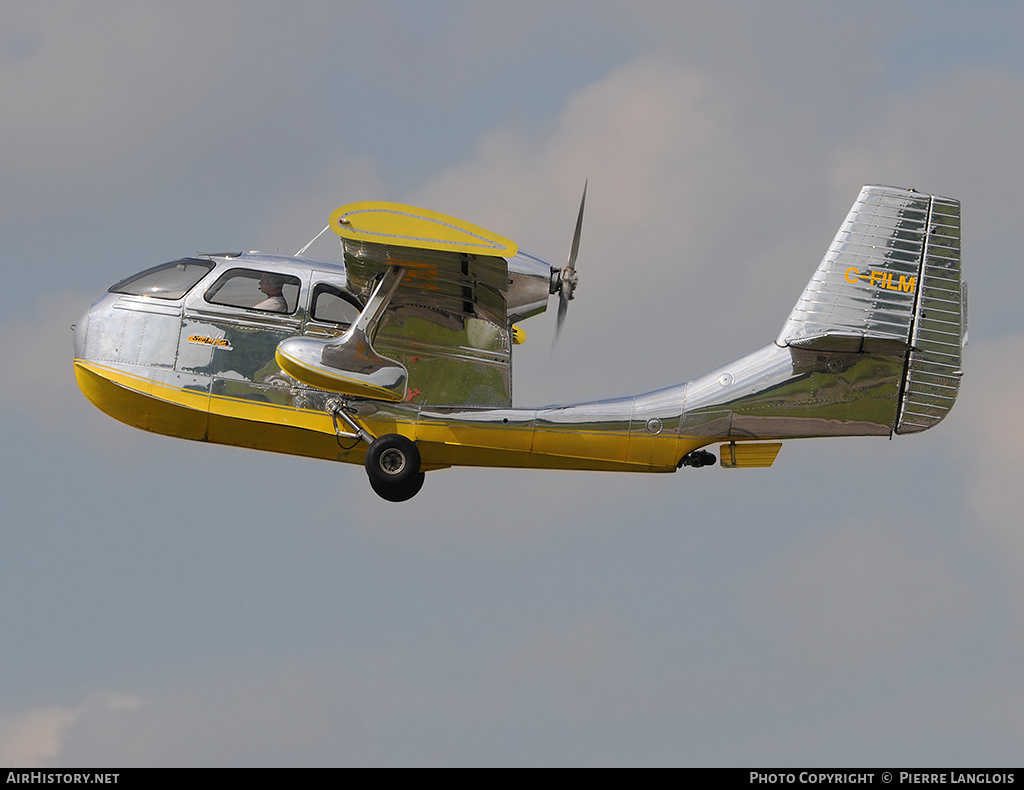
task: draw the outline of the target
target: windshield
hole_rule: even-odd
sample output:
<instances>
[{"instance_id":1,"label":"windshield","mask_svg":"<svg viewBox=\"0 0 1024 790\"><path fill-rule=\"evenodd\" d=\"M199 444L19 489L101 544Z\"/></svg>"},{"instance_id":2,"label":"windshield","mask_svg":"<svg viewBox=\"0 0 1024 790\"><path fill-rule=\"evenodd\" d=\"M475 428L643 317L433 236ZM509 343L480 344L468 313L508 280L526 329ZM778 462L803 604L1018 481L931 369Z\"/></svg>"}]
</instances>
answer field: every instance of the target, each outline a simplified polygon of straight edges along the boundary
<instances>
[{"instance_id":1,"label":"windshield","mask_svg":"<svg viewBox=\"0 0 1024 790\"><path fill-rule=\"evenodd\" d=\"M127 278L110 287L109 292L152 297L169 300L180 299L212 269L214 264L210 261L190 258L184 258L157 266Z\"/></svg>"}]
</instances>

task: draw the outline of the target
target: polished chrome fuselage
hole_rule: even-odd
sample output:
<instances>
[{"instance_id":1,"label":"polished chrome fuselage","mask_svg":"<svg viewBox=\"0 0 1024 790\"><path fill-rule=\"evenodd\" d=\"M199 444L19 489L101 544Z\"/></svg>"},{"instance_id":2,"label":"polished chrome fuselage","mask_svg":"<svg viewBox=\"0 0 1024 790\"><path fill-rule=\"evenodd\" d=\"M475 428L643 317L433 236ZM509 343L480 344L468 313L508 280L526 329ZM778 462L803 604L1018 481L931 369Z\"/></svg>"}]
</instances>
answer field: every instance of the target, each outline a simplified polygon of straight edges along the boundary
<instances>
[{"instance_id":1,"label":"polished chrome fuselage","mask_svg":"<svg viewBox=\"0 0 1024 790\"><path fill-rule=\"evenodd\" d=\"M108 414L138 427L180 437L359 463L367 449L338 423L339 407L370 436L399 433L419 445L424 470L465 465L673 472L691 452L710 443L917 432L936 424L950 411L959 387L962 347L966 337L966 290L960 278L960 207L957 201L889 187L865 187L775 343L686 383L635 396L571 405L524 409L511 407L511 325L546 309L552 266L522 252L508 259L502 308L507 324L497 325L499 310L489 303L488 320L476 319L472 302L462 317L443 300L431 305L426 296L410 296L376 331L375 345L410 372L404 399L391 402L309 385L285 374L274 352L290 338L338 339L346 329L344 322L319 318L314 297L328 288L364 306L367 296L352 284L368 284L339 264L260 254L203 256L188 265L208 269L179 299L111 292L99 299L76 326L75 370L84 393ZM221 281L235 270L287 279L292 288L288 312L273 313L252 304L226 304L214 297ZM418 287L427 295L432 282L421 279Z\"/></svg>"}]
</instances>

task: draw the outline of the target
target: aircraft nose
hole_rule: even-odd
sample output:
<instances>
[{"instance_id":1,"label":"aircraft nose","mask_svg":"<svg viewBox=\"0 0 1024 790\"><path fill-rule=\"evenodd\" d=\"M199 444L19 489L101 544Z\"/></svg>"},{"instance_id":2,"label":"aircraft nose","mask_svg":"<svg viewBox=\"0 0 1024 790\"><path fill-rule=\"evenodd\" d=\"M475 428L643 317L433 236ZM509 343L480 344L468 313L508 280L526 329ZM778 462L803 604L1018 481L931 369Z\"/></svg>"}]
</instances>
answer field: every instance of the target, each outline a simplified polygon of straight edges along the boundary
<instances>
[{"instance_id":1,"label":"aircraft nose","mask_svg":"<svg viewBox=\"0 0 1024 790\"><path fill-rule=\"evenodd\" d=\"M85 352L86 337L88 330L90 310L87 310L78 320L74 325L72 323L74 356L75 359L83 359Z\"/></svg>"}]
</instances>

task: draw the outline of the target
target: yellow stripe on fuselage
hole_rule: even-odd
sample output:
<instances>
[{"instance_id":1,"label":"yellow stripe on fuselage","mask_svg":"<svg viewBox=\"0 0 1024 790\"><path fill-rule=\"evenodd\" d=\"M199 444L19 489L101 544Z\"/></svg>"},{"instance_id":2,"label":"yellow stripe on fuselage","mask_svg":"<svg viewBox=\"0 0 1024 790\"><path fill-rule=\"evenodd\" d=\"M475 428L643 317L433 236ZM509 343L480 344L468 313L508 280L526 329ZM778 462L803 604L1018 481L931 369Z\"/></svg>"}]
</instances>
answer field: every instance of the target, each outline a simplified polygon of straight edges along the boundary
<instances>
[{"instance_id":1,"label":"yellow stripe on fuselage","mask_svg":"<svg viewBox=\"0 0 1024 790\"><path fill-rule=\"evenodd\" d=\"M190 390L159 382L104 365L77 359L75 363L76 378L85 396L105 413L129 425L172 436L352 463L362 463L367 446L360 441L347 450L337 441L332 416L323 412ZM666 433L655 436L613 431L536 428L532 424L515 426L469 423L410 412L408 420L378 415L359 418L368 431L377 436L395 432L417 442L425 470L457 465L472 466L650 472L674 471L679 458L708 441Z\"/></svg>"}]
</instances>

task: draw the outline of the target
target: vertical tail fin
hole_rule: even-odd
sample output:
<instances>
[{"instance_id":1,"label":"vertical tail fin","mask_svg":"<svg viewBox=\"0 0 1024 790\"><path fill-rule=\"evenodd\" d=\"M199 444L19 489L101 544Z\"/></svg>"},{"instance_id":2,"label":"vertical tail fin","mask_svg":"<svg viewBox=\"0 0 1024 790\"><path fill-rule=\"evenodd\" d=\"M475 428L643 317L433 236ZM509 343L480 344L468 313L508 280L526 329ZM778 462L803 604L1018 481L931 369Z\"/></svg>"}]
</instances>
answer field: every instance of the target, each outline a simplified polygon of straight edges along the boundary
<instances>
[{"instance_id":1,"label":"vertical tail fin","mask_svg":"<svg viewBox=\"0 0 1024 790\"><path fill-rule=\"evenodd\" d=\"M868 186L863 189L819 267L782 329L776 344L800 348L906 354L894 432L903 434L924 430L940 421L951 410L959 389L963 345L966 337L966 290L961 278L959 201L891 187Z\"/></svg>"}]
</instances>

